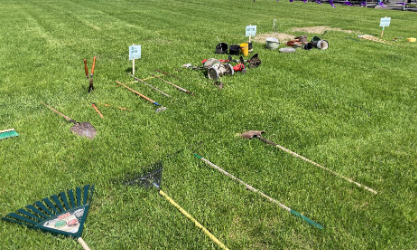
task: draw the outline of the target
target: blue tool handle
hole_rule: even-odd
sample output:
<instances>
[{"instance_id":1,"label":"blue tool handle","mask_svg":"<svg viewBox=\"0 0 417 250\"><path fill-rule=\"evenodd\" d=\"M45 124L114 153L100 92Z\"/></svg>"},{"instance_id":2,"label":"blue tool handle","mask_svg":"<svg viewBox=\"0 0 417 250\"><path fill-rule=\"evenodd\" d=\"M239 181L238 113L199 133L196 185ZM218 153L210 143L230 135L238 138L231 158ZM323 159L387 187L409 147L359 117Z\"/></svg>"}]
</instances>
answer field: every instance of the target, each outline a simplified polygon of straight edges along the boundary
<instances>
[{"instance_id":1,"label":"blue tool handle","mask_svg":"<svg viewBox=\"0 0 417 250\"><path fill-rule=\"evenodd\" d=\"M293 210L290 210L291 214L297 217L302 219L311 225L317 228L321 229L325 228L324 227L310 219L297 212Z\"/></svg>"}]
</instances>

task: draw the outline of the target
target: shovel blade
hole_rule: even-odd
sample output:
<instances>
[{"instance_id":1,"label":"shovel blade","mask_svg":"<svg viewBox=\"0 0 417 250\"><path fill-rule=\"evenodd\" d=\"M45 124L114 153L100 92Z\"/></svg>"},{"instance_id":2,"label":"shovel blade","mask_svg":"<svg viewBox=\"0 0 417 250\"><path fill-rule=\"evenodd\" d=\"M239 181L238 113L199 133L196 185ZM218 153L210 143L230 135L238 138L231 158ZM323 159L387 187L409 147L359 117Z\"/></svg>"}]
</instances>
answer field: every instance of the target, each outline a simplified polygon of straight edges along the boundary
<instances>
[{"instance_id":1,"label":"shovel blade","mask_svg":"<svg viewBox=\"0 0 417 250\"><path fill-rule=\"evenodd\" d=\"M87 122L82 122L84 123L76 123L70 130L74 133L78 135L86 137L90 139L93 139L95 136L97 132L96 130L91 123Z\"/></svg>"},{"instance_id":2,"label":"shovel blade","mask_svg":"<svg viewBox=\"0 0 417 250\"><path fill-rule=\"evenodd\" d=\"M247 139L252 139L254 137L261 137L261 134L266 132L262 130L262 131L251 130L241 134L240 136Z\"/></svg>"}]
</instances>

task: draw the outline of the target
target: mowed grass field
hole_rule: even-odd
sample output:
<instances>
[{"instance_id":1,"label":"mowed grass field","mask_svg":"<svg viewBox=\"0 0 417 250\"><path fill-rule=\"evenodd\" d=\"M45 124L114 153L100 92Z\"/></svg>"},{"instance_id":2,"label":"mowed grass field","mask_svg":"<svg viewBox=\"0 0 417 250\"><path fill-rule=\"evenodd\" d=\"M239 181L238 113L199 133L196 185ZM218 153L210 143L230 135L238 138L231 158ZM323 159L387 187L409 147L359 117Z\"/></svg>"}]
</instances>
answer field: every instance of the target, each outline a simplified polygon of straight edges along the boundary
<instances>
[{"instance_id":1,"label":"mowed grass field","mask_svg":"<svg viewBox=\"0 0 417 250\"><path fill-rule=\"evenodd\" d=\"M326 4L280 1L252 0L174 0L14 1L0 0L0 130L14 128L21 136L0 141L0 214L4 216L34 202L69 189L94 184L95 190L82 237L92 249L221 249L154 189L122 185L127 176L146 174L158 160L163 162L162 190L166 193L230 249L417 249L417 209L416 92L417 44L405 42L407 37L417 37L416 13L351 7L338 5L335 9ZM225 88L220 89L200 71L182 68L183 64L201 65L201 60L209 58L227 59L227 55L217 55L214 51L219 39L231 45L246 42L245 25L257 25L257 36L272 32L273 18L278 32L296 36L307 34L310 40L315 34L329 41L329 50L298 50L290 55L267 49L264 42L253 42L254 53L260 53L261 67L221 78ZM0 249L82 249L75 240L43 233L12 223L0 221ZM128 46L140 43L143 57L136 61L136 77L148 79L158 69L179 77L160 76L194 93L189 95L156 78L146 81L174 98L164 96L127 75L132 69L132 62L128 60ZM191 154L198 154L283 204L322 225L324 229L317 229L215 170ZM266 130L264 137L348 178L376 190L375 194L257 139L247 140L237 135L249 130ZM72 124L43 106L42 101L78 122L89 122L99 131L93 141L70 132ZM391 25L385 28L383 39L392 45L356 39L359 34L381 35L380 17L391 16ZM87 93L88 81L85 76L83 58L87 59L90 71L94 55L97 59L94 75L95 92ZM165 112L155 113L157 107L117 84L116 79L168 108ZM300 27L330 26L326 34L292 30ZM114 107L97 106L105 118L100 117L91 106L91 102L109 104ZM189 147L200 140L200 147ZM116 107L125 107L133 111L123 111ZM397 37L405 37L397 42L390 41Z\"/></svg>"}]
</instances>

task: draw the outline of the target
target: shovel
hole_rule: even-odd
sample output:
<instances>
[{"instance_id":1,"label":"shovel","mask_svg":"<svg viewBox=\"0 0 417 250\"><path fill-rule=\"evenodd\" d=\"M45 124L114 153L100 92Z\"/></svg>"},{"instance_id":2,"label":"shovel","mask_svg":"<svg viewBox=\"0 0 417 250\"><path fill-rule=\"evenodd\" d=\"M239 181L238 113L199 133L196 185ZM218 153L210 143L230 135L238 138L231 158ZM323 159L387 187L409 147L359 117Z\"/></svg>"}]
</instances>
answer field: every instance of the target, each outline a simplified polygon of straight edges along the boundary
<instances>
[{"instance_id":1,"label":"shovel","mask_svg":"<svg viewBox=\"0 0 417 250\"><path fill-rule=\"evenodd\" d=\"M248 131L240 135L242 137L247 139L251 139L254 137L258 138L262 141L277 147L282 150L294 156L325 170L335 175L340 177L345 180L369 191L375 194L378 192L366 186L360 184L350 179L331 170L312 161L292 151L277 144L266 139L261 136L262 133L265 133L265 131L261 131L251 130L253 131Z\"/></svg>"},{"instance_id":2,"label":"shovel","mask_svg":"<svg viewBox=\"0 0 417 250\"><path fill-rule=\"evenodd\" d=\"M73 125L70 130L75 134L82 136L87 137L92 140L95 136L97 132L96 130L91 123L87 122L84 122L80 123L75 121L69 117L59 112L46 104L42 102L40 102L54 112L60 115L66 119L68 121L74 123L74 127Z\"/></svg>"}]
</instances>

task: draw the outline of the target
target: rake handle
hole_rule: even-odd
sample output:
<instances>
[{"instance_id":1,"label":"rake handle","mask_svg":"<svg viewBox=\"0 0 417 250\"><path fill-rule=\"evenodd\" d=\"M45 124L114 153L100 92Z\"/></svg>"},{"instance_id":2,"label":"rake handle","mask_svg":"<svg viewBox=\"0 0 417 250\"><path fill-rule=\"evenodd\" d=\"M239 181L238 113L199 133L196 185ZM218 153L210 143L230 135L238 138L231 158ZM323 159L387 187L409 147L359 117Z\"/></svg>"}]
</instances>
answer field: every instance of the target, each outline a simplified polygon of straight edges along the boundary
<instances>
[{"instance_id":1,"label":"rake handle","mask_svg":"<svg viewBox=\"0 0 417 250\"><path fill-rule=\"evenodd\" d=\"M171 96L164 92L149 84L143 80L136 77L129 73L127 73L135 79L139 81L153 89L168 97L172 98Z\"/></svg>"},{"instance_id":2,"label":"rake handle","mask_svg":"<svg viewBox=\"0 0 417 250\"><path fill-rule=\"evenodd\" d=\"M82 245L80 246L82 246L84 250L90 250L90 249L83 239L80 237L76 240Z\"/></svg>"},{"instance_id":3,"label":"rake handle","mask_svg":"<svg viewBox=\"0 0 417 250\"><path fill-rule=\"evenodd\" d=\"M174 84L164 79L162 79L162 78L151 73L150 73L151 75L171 85L178 89L178 90L191 94L191 92Z\"/></svg>"},{"instance_id":4,"label":"rake handle","mask_svg":"<svg viewBox=\"0 0 417 250\"><path fill-rule=\"evenodd\" d=\"M118 81L115 81L119 84L123 86L136 94L148 101L158 106L162 106L151 99L140 93L130 88L124 84Z\"/></svg>"},{"instance_id":5,"label":"rake handle","mask_svg":"<svg viewBox=\"0 0 417 250\"><path fill-rule=\"evenodd\" d=\"M43 102L40 102L54 112L63 117L68 121L73 123L76 124L76 121L75 121L69 117L65 115L54 109L48 105Z\"/></svg>"},{"instance_id":6,"label":"rake handle","mask_svg":"<svg viewBox=\"0 0 417 250\"><path fill-rule=\"evenodd\" d=\"M161 190L159 190L159 194L166 198L169 202L179 210L182 214L195 223L195 225L199 228L211 239L223 249L228 250L230 250L228 248L213 235L203 226L189 214L173 200L166 194Z\"/></svg>"},{"instance_id":7,"label":"rake handle","mask_svg":"<svg viewBox=\"0 0 417 250\"><path fill-rule=\"evenodd\" d=\"M299 213L280 203L276 200L251 186L234 176L230 174L206 159L196 154L194 154L194 156L202 160L215 169L227 176L237 181L243 185L248 189L254 192L259 194L270 201L277 204L282 208L289 212L293 215L304 220L305 221L316 228L323 229L323 226L317 223L305 216Z\"/></svg>"},{"instance_id":8,"label":"rake handle","mask_svg":"<svg viewBox=\"0 0 417 250\"><path fill-rule=\"evenodd\" d=\"M362 188L371 192L375 194L378 192L368 187L356 182L351 179L344 176L335 172L308 159L290 150L279 145L264 138L260 136L257 136L259 139L267 143L277 147L282 150L290 154L307 162L312 164L341 178Z\"/></svg>"}]
</instances>

